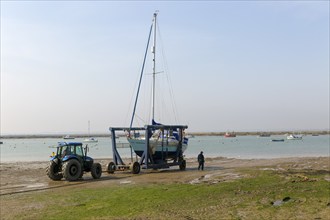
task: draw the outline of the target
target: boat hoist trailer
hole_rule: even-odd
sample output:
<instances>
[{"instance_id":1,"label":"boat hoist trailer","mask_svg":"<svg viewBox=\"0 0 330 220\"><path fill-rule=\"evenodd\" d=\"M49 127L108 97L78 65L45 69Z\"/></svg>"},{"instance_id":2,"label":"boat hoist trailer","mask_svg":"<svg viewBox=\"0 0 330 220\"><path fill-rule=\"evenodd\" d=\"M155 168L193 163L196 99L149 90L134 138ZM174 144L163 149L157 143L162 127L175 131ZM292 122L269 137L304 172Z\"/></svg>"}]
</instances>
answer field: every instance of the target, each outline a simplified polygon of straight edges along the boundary
<instances>
[{"instance_id":1,"label":"boat hoist trailer","mask_svg":"<svg viewBox=\"0 0 330 220\"><path fill-rule=\"evenodd\" d=\"M131 170L133 174L139 173L141 168L144 169L161 169L168 168L172 166L179 166L180 170L185 170L186 166L186 161L185 161L182 149L183 137L183 131L189 127L185 125L146 125L143 127L110 127L109 129L111 133L112 140L113 162L110 162L107 166L107 173L113 173L116 171L120 171ZM128 131L129 133L134 132L145 132L145 144L144 148L143 153L140 158L136 157L134 162L133 155L133 150L131 145L131 164L125 164L119 153L117 149L116 135L116 131ZM159 160L159 157L156 161L153 157L151 148L150 143L150 139L154 130L160 130L161 134L160 137L164 140L160 140L163 142L166 141L166 135L174 131L178 131L178 144L175 156L170 158L166 158L166 148L164 147L161 152L163 156Z\"/></svg>"}]
</instances>

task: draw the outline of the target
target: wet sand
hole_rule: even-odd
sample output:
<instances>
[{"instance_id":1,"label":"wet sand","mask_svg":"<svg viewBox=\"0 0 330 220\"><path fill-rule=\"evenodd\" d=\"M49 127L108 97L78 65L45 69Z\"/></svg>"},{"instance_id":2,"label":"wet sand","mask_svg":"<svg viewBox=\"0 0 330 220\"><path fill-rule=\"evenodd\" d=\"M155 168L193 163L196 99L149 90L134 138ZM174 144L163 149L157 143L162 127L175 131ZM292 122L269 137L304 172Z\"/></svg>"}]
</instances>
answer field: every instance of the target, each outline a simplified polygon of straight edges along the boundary
<instances>
[{"instance_id":1,"label":"wet sand","mask_svg":"<svg viewBox=\"0 0 330 220\"><path fill-rule=\"evenodd\" d=\"M168 169L156 170L144 170L143 168L139 174L133 174L129 171L117 171L113 174L109 174L105 171L107 163L111 161L106 159L98 160L101 164L104 171L100 180L96 181L93 180L90 173L85 173L82 180L74 182L68 182L64 180L58 181L53 181L48 178L45 171L49 162L26 162L4 163L0 163L0 196L7 196L23 193L33 192L66 186L77 187L81 184L88 183L89 187L95 187L107 185L119 184L144 184L167 183L190 183L195 184L201 182L224 181L228 181L239 178L245 178L237 171L241 168L254 168L280 170L310 170L330 172L330 157L288 158L268 159L236 159L219 157L217 158L206 158L205 167L204 171L198 171L197 168L198 165L196 159L187 159L187 167L185 171L180 171L177 165ZM7 204L1 204L2 207Z\"/></svg>"},{"instance_id":2,"label":"wet sand","mask_svg":"<svg viewBox=\"0 0 330 220\"><path fill-rule=\"evenodd\" d=\"M219 157L217 158L206 158L205 168L204 171L197 170L198 162L194 159L187 159L187 167L185 171L180 171L177 166L169 169L157 170L143 170L138 174L133 174L129 171L117 171L113 174L109 174L105 172L106 166L111 160L98 160L101 164L104 171L100 180L93 180L90 173L84 174L83 179L75 182L68 182L64 180L58 181L53 181L49 179L45 172L49 162L27 162L5 163L0 163L0 219L15 219L18 213L24 216L25 209L34 209L42 204L37 202L29 204L24 203L25 196L31 197L38 196L38 194L47 191L52 191L52 193L62 195L71 190L77 188L85 188L96 189L102 187L110 187L131 184L138 186L145 186L149 184L169 184L173 183L192 184L214 184L224 182L228 182L243 178L249 178L247 172L242 172L242 169L252 171L257 169L264 170L271 170L280 171L284 173L294 173L305 172L320 173L324 174L324 179L330 183L330 157L287 158L269 159L236 159ZM298 178L307 178L304 176Z\"/></svg>"}]
</instances>

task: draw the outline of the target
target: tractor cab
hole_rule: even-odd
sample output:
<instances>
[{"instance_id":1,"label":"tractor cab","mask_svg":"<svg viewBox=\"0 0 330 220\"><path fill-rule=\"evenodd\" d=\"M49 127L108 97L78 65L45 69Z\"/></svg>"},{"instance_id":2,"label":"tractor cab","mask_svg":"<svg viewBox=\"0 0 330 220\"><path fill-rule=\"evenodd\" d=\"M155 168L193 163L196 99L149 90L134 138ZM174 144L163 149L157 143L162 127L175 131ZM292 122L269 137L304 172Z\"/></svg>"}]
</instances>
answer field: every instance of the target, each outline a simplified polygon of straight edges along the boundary
<instances>
[{"instance_id":1,"label":"tractor cab","mask_svg":"<svg viewBox=\"0 0 330 220\"><path fill-rule=\"evenodd\" d=\"M83 157L87 154L85 153L84 155L82 143L78 142L70 142L68 143L64 142L60 142L58 143L57 152L57 158L63 158L71 156L76 156ZM87 147L86 145L85 150Z\"/></svg>"}]
</instances>

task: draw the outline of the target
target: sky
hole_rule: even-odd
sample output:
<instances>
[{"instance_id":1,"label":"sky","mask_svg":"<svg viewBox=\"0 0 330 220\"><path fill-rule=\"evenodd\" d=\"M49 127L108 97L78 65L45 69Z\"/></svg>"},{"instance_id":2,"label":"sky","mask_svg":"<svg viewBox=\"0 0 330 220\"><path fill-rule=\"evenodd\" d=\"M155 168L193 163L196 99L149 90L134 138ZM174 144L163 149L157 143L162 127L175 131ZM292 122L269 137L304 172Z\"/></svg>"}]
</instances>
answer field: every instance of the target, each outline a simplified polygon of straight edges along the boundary
<instances>
[{"instance_id":1,"label":"sky","mask_svg":"<svg viewBox=\"0 0 330 220\"><path fill-rule=\"evenodd\" d=\"M88 133L88 120L91 133L108 133L110 127L127 127L130 123L138 81L141 70L153 13L158 9L157 24L159 37L156 42L161 44L157 61L156 99L156 121L167 124L185 124L190 132L329 130L329 1L5 1L1 0L1 134ZM140 126L151 122L147 118L150 112L151 61L147 60L134 125Z\"/></svg>"}]
</instances>

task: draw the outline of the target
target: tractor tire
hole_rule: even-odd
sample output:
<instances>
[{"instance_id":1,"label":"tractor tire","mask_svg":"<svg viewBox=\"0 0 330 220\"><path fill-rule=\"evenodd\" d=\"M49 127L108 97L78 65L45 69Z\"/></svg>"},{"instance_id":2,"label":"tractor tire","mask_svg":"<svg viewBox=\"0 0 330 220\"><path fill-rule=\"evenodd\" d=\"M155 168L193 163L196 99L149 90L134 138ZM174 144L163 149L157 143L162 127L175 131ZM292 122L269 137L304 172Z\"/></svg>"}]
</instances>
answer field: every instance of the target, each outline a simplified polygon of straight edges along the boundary
<instances>
[{"instance_id":1,"label":"tractor tire","mask_svg":"<svg viewBox=\"0 0 330 220\"><path fill-rule=\"evenodd\" d=\"M64 178L68 181L74 181L78 180L82 173L82 169L81 165L78 160L74 159L72 159L64 163L63 168L63 174Z\"/></svg>"},{"instance_id":2,"label":"tractor tire","mask_svg":"<svg viewBox=\"0 0 330 220\"><path fill-rule=\"evenodd\" d=\"M56 163L53 161L51 161L49 165L46 169L46 173L50 179L57 181L61 180L63 178L63 174L61 173L61 169L60 165Z\"/></svg>"},{"instance_id":3,"label":"tractor tire","mask_svg":"<svg viewBox=\"0 0 330 220\"><path fill-rule=\"evenodd\" d=\"M91 169L91 174L94 179L99 179L101 177L102 173L102 169L100 163L93 163Z\"/></svg>"},{"instance_id":4,"label":"tractor tire","mask_svg":"<svg viewBox=\"0 0 330 220\"><path fill-rule=\"evenodd\" d=\"M140 166L139 162L134 162L131 169L133 174L138 174L140 171Z\"/></svg>"},{"instance_id":5,"label":"tractor tire","mask_svg":"<svg viewBox=\"0 0 330 220\"><path fill-rule=\"evenodd\" d=\"M186 169L186 160L182 160L180 165L179 166L180 170L182 170L182 171Z\"/></svg>"},{"instance_id":6,"label":"tractor tire","mask_svg":"<svg viewBox=\"0 0 330 220\"><path fill-rule=\"evenodd\" d=\"M114 162L111 162L107 164L107 173L112 174L115 172L116 168Z\"/></svg>"}]
</instances>

